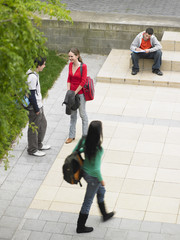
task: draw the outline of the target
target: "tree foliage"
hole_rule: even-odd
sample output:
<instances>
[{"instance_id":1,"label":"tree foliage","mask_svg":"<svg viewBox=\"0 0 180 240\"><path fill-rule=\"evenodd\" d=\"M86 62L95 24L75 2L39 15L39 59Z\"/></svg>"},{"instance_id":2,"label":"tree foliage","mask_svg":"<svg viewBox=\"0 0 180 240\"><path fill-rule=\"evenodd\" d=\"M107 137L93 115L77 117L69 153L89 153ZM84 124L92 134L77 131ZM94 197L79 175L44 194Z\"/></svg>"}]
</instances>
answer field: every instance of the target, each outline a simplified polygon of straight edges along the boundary
<instances>
[{"instance_id":1,"label":"tree foliage","mask_svg":"<svg viewBox=\"0 0 180 240\"><path fill-rule=\"evenodd\" d=\"M0 158L1 160L10 147L12 139L15 139L23 125L25 125L27 121L27 112L21 107L20 102L27 89L26 81L27 79L26 72L33 64L35 58L39 56L45 56L47 52L45 45L46 39L40 31L35 27L42 21L38 15L45 14L51 17L55 17L59 20L72 21L69 15L69 11L67 10L65 5L60 2L60 0L49 0L45 2L37 0L0 0Z\"/></svg>"}]
</instances>

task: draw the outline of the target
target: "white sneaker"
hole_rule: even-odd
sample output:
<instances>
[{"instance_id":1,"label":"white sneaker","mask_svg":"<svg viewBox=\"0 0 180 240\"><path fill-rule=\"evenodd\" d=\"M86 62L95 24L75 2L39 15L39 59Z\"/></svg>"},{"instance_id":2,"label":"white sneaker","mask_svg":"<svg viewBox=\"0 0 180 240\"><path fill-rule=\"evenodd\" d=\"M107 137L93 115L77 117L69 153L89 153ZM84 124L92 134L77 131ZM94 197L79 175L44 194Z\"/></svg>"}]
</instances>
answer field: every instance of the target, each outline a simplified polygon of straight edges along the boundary
<instances>
[{"instance_id":1,"label":"white sneaker","mask_svg":"<svg viewBox=\"0 0 180 240\"><path fill-rule=\"evenodd\" d=\"M50 145L44 145L38 150L48 150L52 147Z\"/></svg>"},{"instance_id":2,"label":"white sneaker","mask_svg":"<svg viewBox=\"0 0 180 240\"><path fill-rule=\"evenodd\" d=\"M36 152L31 155L41 157L46 155L46 153L38 150Z\"/></svg>"}]
</instances>

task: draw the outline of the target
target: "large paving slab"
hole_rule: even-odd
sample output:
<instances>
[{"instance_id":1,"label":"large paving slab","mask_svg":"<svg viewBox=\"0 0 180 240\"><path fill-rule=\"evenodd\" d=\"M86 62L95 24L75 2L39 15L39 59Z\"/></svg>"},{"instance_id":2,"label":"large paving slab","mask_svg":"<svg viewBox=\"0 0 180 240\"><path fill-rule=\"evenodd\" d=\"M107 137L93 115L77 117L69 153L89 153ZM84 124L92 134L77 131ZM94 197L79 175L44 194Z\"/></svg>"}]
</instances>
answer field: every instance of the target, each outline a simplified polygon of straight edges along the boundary
<instances>
[{"instance_id":1,"label":"large paving slab","mask_svg":"<svg viewBox=\"0 0 180 240\"><path fill-rule=\"evenodd\" d=\"M143 86L97 83L95 100L87 104L89 120L99 119L103 121L104 129L104 143L105 153L103 159L102 172L105 179L107 188L106 201L108 210L115 209L116 215L112 220L105 223L101 221L95 200L87 224L94 227L94 231L89 234L78 235L75 231L78 215L86 185L83 181L83 187L69 185L63 181L61 169L64 158L73 148L81 134L81 124L79 118L77 127L78 133L76 141L70 145L63 145L68 133L69 117L65 115L65 109L61 106L66 90L66 83L68 67L66 66L55 84L44 101L45 111L48 121L48 127L45 142L50 143L52 147L44 158L29 157L26 150L27 144L26 128L23 132L23 137L14 144L10 159L10 167L7 171L3 171L3 166L0 167L0 240L35 240L39 239L66 240L88 239L93 240L114 240L118 239L125 240L176 240L180 238L179 223L179 214L177 207L179 200L179 154L180 104L179 89L152 87ZM107 56L91 55L83 54L83 59L87 63L89 76L95 78ZM75 193L74 201L71 193ZM145 217L152 220L145 221ZM147 204L146 198L150 199ZM57 188L58 192L54 195Z\"/></svg>"},{"instance_id":2,"label":"large paving slab","mask_svg":"<svg viewBox=\"0 0 180 240\"><path fill-rule=\"evenodd\" d=\"M102 13L112 13L113 15L118 14L116 15L123 14L129 16L135 15L138 16L146 15L146 19L142 19L141 25L146 23L147 21L151 25L152 21L154 20L154 16L157 16L159 19L161 16L170 17L179 17L180 4L178 0L173 0L169 1L167 0L163 1L159 0L152 0L150 5L148 0L125 0L127 1L119 0L115 0L111 1L107 0L100 0L94 4L94 1L84 0L63 0L62 2L67 4L67 8L71 10L80 11L84 11ZM164 23L163 21L162 24Z\"/></svg>"},{"instance_id":3,"label":"large paving slab","mask_svg":"<svg viewBox=\"0 0 180 240\"><path fill-rule=\"evenodd\" d=\"M163 49L171 51L180 51L180 32L165 31L161 40L161 42Z\"/></svg>"},{"instance_id":4,"label":"large paving slab","mask_svg":"<svg viewBox=\"0 0 180 240\"><path fill-rule=\"evenodd\" d=\"M179 108L180 104L179 89L130 85L115 84L111 83L96 83L96 97L94 101L90 102L87 106L90 120L97 119L103 121L104 137L104 141L103 146L105 150L102 166L102 172L106 185L106 201L108 209L116 211L116 218L122 218L135 219L140 221L163 222L180 224L180 215L179 211L180 205L180 143L178 140L180 132L180 112ZM81 135L81 123L79 119L77 129L78 135L73 143L68 145L64 144L50 170L29 207L33 209L38 209L78 213L80 209L84 195L86 184L82 181L83 187L71 185L63 181L62 166L65 158L73 149ZM99 215L99 211L95 199L90 214L93 215Z\"/></svg>"},{"instance_id":5,"label":"large paving slab","mask_svg":"<svg viewBox=\"0 0 180 240\"><path fill-rule=\"evenodd\" d=\"M176 87L180 87L180 52L163 51L162 64L163 76L159 76L152 73L151 67L154 61L150 60L146 60L140 59L140 72L136 75L131 75L131 61L130 56L131 52L130 50L112 49L105 62L104 63L97 76L97 81L102 82L112 83L129 84L144 85L155 86Z\"/></svg>"}]
</instances>

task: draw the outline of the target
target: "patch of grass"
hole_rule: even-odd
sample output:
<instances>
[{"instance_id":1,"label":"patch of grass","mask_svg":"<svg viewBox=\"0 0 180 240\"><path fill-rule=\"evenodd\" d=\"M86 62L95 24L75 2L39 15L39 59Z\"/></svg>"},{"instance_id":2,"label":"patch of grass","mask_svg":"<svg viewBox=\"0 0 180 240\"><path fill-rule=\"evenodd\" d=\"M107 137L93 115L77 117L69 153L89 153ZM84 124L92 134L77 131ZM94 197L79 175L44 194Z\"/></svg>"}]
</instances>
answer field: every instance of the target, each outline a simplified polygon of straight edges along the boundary
<instances>
[{"instance_id":1,"label":"patch of grass","mask_svg":"<svg viewBox=\"0 0 180 240\"><path fill-rule=\"evenodd\" d=\"M48 90L52 87L54 83L57 79L60 73L63 69L65 65L66 65L68 60L68 56L64 54L58 54L54 51L50 50L48 50L48 54L46 64L46 66L42 72L39 73L40 77L41 89L42 97L45 97L47 94Z\"/></svg>"}]
</instances>

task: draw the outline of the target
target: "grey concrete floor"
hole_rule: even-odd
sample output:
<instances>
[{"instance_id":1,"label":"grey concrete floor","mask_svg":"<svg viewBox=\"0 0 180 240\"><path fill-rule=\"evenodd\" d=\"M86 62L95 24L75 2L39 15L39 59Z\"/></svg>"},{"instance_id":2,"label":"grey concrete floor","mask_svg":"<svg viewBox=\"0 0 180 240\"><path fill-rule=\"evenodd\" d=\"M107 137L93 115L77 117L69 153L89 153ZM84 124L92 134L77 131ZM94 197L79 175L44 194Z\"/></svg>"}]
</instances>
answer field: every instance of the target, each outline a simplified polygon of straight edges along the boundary
<instances>
[{"instance_id":1,"label":"grey concrete floor","mask_svg":"<svg viewBox=\"0 0 180 240\"><path fill-rule=\"evenodd\" d=\"M23 131L23 136L19 141L14 144L13 149L10 154L15 155L10 158L10 168L5 172L2 164L0 167L0 240L10 239L17 240L67 240L77 240L82 239L98 240L102 239L109 240L114 240L118 239L125 240L180 240L180 230L179 225L159 222L151 222L128 219L124 219L115 217L108 222L103 223L99 216L90 215L87 224L96 228L91 234L76 234L75 230L78 214L63 212L29 208L32 201L58 154L68 134L69 120L69 116L65 115L65 109L62 105L66 90L66 83L68 71L68 66L66 66L59 77L51 90L49 90L48 96L44 101L45 112L48 122L48 127L45 142L52 145L51 150L47 151L47 156L40 158L27 155L27 135L26 137L27 127ZM84 61L88 66L88 74L94 79L105 60L106 56L82 54ZM94 115L89 114L90 119L94 117ZM104 114L104 118L109 117ZM113 115L110 120L113 121Z\"/></svg>"},{"instance_id":2,"label":"grey concrete floor","mask_svg":"<svg viewBox=\"0 0 180 240\"><path fill-rule=\"evenodd\" d=\"M67 8L71 10L78 11L87 11L91 12L108 13L115 13L131 15L143 15L152 16L179 17L180 15L180 1L176 0L168 1L170 0L150 0L152 1L146 0L110 0L112 1L106 0L101 0L97 1L93 0L63 0L62 2L67 4Z\"/></svg>"}]
</instances>

